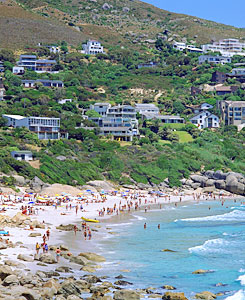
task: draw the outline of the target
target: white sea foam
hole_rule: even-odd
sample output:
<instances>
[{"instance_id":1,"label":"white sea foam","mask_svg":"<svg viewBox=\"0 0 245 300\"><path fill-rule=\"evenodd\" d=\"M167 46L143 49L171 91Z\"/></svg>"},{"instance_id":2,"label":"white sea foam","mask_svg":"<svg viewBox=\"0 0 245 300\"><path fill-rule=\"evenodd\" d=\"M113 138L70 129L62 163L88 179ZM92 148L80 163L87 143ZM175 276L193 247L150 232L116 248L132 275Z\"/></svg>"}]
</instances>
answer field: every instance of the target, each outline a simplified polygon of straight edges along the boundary
<instances>
[{"instance_id":1,"label":"white sea foam","mask_svg":"<svg viewBox=\"0 0 245 300\"><path fill-rule=\"evenodd\" d=\"M245 221L245 212L240 210L233 210L232 212L226 213L222 215L218 215L202 217L192 218L181 219L181 221L190 222L197 222L216 221Z\"/></svg>"},{"instance_id":2,"label":"white sea foam","mask_svg":"<svg viewBox=\"0 0 245 300\"><path fill-rule=\"evenodd\" d=\"M141 221L142 220L146 220L146 218L140 216L134 215L132 216Z\"/></svg>"},{"instance_id":3,"label":"white sea foam","mask_svg":"<svg viewBox=\"0 0 245 300\"><path fill-rule=\"evenodd\" d=\"M127 222L129 223L124 223L112 224L108 225L111 227L115 227L128 226L134 224L131 222Z\"/></svg>"},{"instance_id":4,"label":"white sea foam","mask_svg":"<svg viewBox=\"0 0 245 300\"><path fill-rule=\"evenodd\" d=\"M245 273L245 269L241 268L239 270L240 273Z\"/></svg>"},{"instance_id":5,"label":"white sea foam","mask_svg":"<svg viewBox=\"0 0 245 300\"><path fill-rule=\"evenodd\" d=\"M214 239L205 241L205 242L203 245L192 247L188 249L190 253L198 254L211 253L218 253L223 252L224 254L224 247L228 246L229 244L229 242L228 242L223 239L219 238L220 239Z\"/></svg>"},{"instance_id":6,"label":"white sea foam","mask_svg":"<svg viewBox=\"0 0 245 300\"><path fill-rule=\"evenodd\" d=\"M237 281L240 281L241 285L243 285L244 287L245 283L245 275L242 275L238 277Z\"/></svg>"},{"instance_id":7,"label":"white sea foam","mask_svg":"<svg viewBox=\"0 0 245 300\"><path fill-rule=\"evenodd\" d=\"M225 300L245 300L245 291L243 290L239 290L238 292L233 295L226 298Z\"/></svg>"}]
</instances>

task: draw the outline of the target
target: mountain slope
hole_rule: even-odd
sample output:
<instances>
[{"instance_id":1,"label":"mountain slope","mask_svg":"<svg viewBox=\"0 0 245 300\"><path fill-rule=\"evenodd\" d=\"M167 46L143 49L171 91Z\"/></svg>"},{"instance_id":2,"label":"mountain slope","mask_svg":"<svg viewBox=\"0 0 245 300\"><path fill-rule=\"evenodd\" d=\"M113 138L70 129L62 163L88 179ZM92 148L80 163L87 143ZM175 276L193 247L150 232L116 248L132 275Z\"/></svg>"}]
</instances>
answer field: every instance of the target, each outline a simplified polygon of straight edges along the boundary
<instances>
[{"instance_id":1,"label":"mountain slope","mask_svg":"<svg viewBox=\"0 0 245 300\"><path fill-rule=\"evenodd\" d=\"M79 25L86 28L86 24L90 24L102 26L100 27L102 37L107 30L112 30L119 35L127 39L135 44L139 42L144 42L145 40L154 39L158 36L163 36L168 33L168 39L175 39L180 40L186 37L189 41L194 39L198 43L202 43L227 37L231 37L245 39L245 29L241 29L194 17L181 14L174 13L160 9L144 2L131 0L76 0L45 0L41 1L33 0L18 0L23 6L37 13L47 16L54 19L58 19L67 24L72 22L75 25Z\"/></svg>"},{"instance_id":2,"label":"mountain slope","mask_svg":"<svg viewBox=\"0 0 245 300\"><path fill-rule=\"evenodd\" d=\"M19 6L14 3L8 2L0 3L0 35L1 47L12 48L20 48L27 45L37 45L38 42L42 42L47 43L60 41L64 40L72 44L76 44L81 41L87 38L87 37L84 33L78 32L76 30L61 23L59 21L44 17L26 10Z\"/></svg>"}]
</instances>

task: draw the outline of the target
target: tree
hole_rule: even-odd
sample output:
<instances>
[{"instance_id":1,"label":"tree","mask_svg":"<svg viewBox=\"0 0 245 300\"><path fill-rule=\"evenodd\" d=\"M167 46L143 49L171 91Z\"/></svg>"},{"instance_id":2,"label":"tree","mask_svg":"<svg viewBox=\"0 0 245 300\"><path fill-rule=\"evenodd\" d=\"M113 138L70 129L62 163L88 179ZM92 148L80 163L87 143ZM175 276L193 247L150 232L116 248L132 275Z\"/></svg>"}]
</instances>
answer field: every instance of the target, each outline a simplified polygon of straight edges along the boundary
<instances>
[{"instance_id":1,"label":"tree","mask_svg":"<svg viewBox=\"0 0 245 300\"><path fill-rule=\"evenodd\" d=\"M94 110L90 110L86 112L86 115L91 118L98 118L102 116L97 112Z\"/></svg>"}]
</instances>

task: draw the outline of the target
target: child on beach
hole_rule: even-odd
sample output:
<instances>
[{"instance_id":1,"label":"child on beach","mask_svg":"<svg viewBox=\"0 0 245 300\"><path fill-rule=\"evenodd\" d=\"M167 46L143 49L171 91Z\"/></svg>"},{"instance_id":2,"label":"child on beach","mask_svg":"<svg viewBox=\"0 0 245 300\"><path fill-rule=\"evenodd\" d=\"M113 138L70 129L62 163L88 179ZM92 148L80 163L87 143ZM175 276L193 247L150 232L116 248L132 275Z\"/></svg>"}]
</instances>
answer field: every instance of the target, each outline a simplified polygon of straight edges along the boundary
<instances>
[{"instance_id":1,"label":"child on beach","mask_svg":"<svg viewBox=\"0 0 245 300\"><path fill-rule=\"evenodd\" d=\"M38 242L36 244L36 250L37 256L39 254L40 246Z\"/></svg>"}]
</instances>

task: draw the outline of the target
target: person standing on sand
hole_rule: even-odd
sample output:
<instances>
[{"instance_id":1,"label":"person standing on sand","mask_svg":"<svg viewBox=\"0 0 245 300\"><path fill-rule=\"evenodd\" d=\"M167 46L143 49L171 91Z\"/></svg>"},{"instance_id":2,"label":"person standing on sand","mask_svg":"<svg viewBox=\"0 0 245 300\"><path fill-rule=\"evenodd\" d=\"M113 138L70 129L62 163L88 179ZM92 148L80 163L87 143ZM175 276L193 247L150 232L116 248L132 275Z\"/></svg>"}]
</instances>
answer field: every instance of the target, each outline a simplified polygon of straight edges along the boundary
<instances>
[{"instance_id":1,"label":"person standing on sand","mask_svg":"<svg viewBox=\"0 0 245 300\"><path fill-rule=\"evenodd\" d=\"M49 228L46 232L47 238L47 240L49 240L50 234Z\"/></svg>"},{"instance_id":2,"label":"person standing on sand","mask_svg":"<svg viewBox=\"0 0 245 300\"><path fill-rule=\"evenodd\" d=\"M78 204L76 207L76 214L77 216L78 208Z\"/></svg>"},{"instance_id":3,"label":"person standing on sand","mask_svg":"<svg viewBox=\"0 0 245 300\"><path fill-rule=\"evenodd\" d=\"M87 232L85 228L84 233L84 237L86 241L87 236Z\"/></svg>"},{"instance_id":4,"label":"person standing on sand","mask_svg":"<svg viewBox=\"0 0 245 300\"><path fill-rule=\"evenodd\" d=\"M46 239L46 235L44 234L42 238L43 238L43 242L45 245Z\"/></svg>"},{"instance_id":5,"label":"person standing on sand","mask_svg":"<svg viewBox=\"0 0 245 300\"><path fill-rule=\"evenodd\" d=\"M61 251L59 248L59 246L56 250L56 256L57 262L59 262Z\"/></svg>"},{"instance_id":6,"label":"person standing on sand","mask_svg":"<svg viewBox=\"0 0 245 300\"><path fill-rule=\"evenodd\" d=\"M74 230L75 236L77 231L77 226L75 224L74 226Z\"/></svg>"},{"instance_id":7,"label":"person standing on sand","mask_svg":"<svg viewBox=\"0 0 245 300\"><path fill-rule=\"evenodd\" d=\"M36 244L36 250L37 256L39 254L40 246L38 242Z\"/></svg>"}]
</instances>

